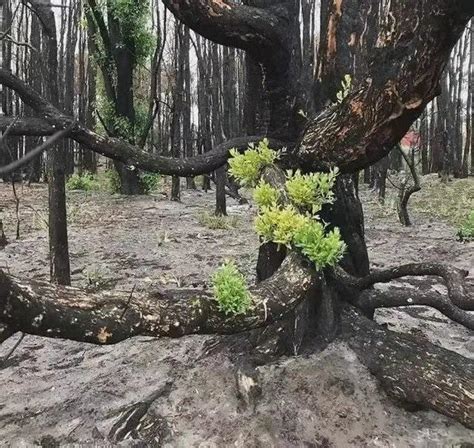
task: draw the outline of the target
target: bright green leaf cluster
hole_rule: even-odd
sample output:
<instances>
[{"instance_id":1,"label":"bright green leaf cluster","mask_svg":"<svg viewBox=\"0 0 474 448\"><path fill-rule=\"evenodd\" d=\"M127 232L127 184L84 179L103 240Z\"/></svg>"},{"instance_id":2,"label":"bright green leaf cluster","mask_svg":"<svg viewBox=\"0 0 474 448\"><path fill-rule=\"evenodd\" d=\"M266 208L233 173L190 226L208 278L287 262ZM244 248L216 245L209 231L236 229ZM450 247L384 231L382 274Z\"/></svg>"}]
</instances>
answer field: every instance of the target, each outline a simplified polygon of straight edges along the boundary
<instances>
[{"instance_id":1,"label":"bright green leaf cluster","mask_svg":"<svg viewBox=\"0 0 474 448\"><path fill-rule=\"evenodd\" d=\"M260 209L264 207L269 207L277 204L280 198L280 194L279 191L266 182L262 180L260 180L253 193L253 197L257 205Z\"/></svg>"},{"instance_id":2,"label":"bright green leaf cluster","mask_svg":"<svg viewBox=\"0 0 474 448\"><path fill-rule=\"evenodd\" d=\"M245 153L241 154L235 149L230 150L231 158L229 162L230 169L229 170L230 174L243 186L254 187L258 182L262 169L267 166L272 165L278 158L278 152L270 149L268 140L264 139L257 146L251 145Z\"/></svg>"},{"instance_id":3,"label":"bright green leaf cluster","mask_svg":"<svg viewBox=\"0 0 474 448\"><path fill-rule=\"evenodd\" d=\"M258 234L265 242L271 242L291 248L294 236L297 230L305 224L309 218L299 213L292 205L288 205L283 208L276 205L268 207L263 207L260 213L255 220L255 227Z\"/></svg>"},{"instance_id":4,"label":"bright green leaf cluster","mask_svg":"<svg viewBox=\"0 0 474 448\"><path fill-rule=\"evenodd\" d=\"M333 266L341 259L346 248L345 243L341 240L341 236L338 227L326 233L323 223L314 220L308 219L308 221L295 232L294 239L294 245L301 250L302 254L304 255L315 264L317 270L323 269L324 267Z\"/></svg>"},{"instance_id":5,"label":"bright green leaf cluster","mask_svg":"<svg viewBox=\"0 0 474 448\"><path fill-rule=\"evenodd\" d=\"M337 228L331 231L327 232L324 225L319 221L308 215L300 214L291 204L283 208L274 205L274 206L262 208L261 212L256 219L255 223L256 231L264 242L272 242L283 245L289 248L294 247L298 248L308 259L314 263L317 270L323 269L325 267L334 265L341 259L346 247Z\"/></svg>"},{"instance_id":6,"label":"bright green leaf cluster","mask_svg":"<svg viewBox=\"0 0 474 448\"><path fill-rule=\"evenodd\" d=\"M337 228L328 232L325 226L318 219L317 214L323 205L334 201L334 194L333 190L338 173L337 167L328 173L314 173L302 175L301 171L288 172L285 185L290 204L283 206L279 203L281 199L280 192L262 180L257 184L262 168L274 163L278 156L276 152L268 148L268 141L264 141L256 148L252 148L240 155L236 150L231 152L232 157L229 162L231 174L245 186L255 186L254 199L259 208L259 213L255 221L255 228L263 243L272 242L290 248L295 247L312 262L318 270L336 264L342 257L346 247ZM234 266L221 269L236 269Z\"/></svg>"},{"instance_id":7,"label":"bright green leaf cluster","mask_svg":"<svg viewBox=\"0 0 474 448\"><path fill-rule=\"evenodd\" d=\"M212 278L213 289L215 298L217 300L219 309L227 315L245 314L251 307L251 297L248 291L245 277L238 269L234 262L230 261L226 261L214 274Z\"/></svg>"},{"instance_id":8,"label":"bright green leaf cluster","mask_svg":"<svg viewBox=\"0 0 474 448\"><path fill-rule=\"evenodd\" d=\"M323 204L334 202L334 196L333 189L338 173L338 169L336 168L328 173L313 173L302 175L299 169L295 172L288 172L288 178L286 182L286 187L290 200L298 207L309 210L313 215L319 212Z\"/></svg>"}]
</instances>

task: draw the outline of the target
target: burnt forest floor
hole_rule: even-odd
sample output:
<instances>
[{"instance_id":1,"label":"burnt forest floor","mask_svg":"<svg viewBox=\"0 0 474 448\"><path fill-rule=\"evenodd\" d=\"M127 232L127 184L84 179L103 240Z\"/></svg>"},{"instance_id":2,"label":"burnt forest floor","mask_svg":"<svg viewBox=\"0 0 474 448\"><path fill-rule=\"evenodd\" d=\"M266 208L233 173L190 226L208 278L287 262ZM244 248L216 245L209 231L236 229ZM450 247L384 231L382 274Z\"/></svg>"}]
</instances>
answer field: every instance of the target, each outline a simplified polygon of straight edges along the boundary
<instances>
[{"instance_id":1,"label":"burnt forest floor","mask_svg":"<svg viewBox=\"0 0 474 448\"><path fill-rule=\"evenodd\" d=\"M474 439L474 433L449 419L432 412L409 412L397 406L379 390L375 381L345 344L336 341L322 351L305 351L303 355L283 358L258 368L262 394L255 408L244 408L236 393L232 346L213 352L208 349L221 339L214 336L190 336L178 340L137 338L112 346L101 347L68 341L26 336L7 362L0 366L0 446L53 446L80 443L86 446L249 447L426 447L463 446ZM259 240L251 229L255 208L228 200L229 218L217 223L228 228L211 230L214 192L182 191L182 202L170 202L165 193L130 198L103 192L69 191L68 196L70 250L73 285L97 289L146 291L157 286L208 287L211 274L225 259L234 259L252 282ZM385 206L380 206L365 185L361 190L365 213L366 234L372 266L378 268L416 261L446 261L471 271L468 281L474 282L474 243L462 243L456 240L456 228L467 213L474 208L474 179L454 181L442 186L436 176L425 176L422 180L425 190L415 195L409 208L415 225L405 229L397 222L394 202L395 188L390 188ZM15 240L16 214L11 185L0 183L0 213L9 243L0 253L0 266L15 276L44 280L48 278L47 211L47 189L44 185L16 186L20 204L20 240ZM411 332L468 357L474 357L474 342L471 332L423 306L407 310L384 310L377 313L377 319L396 331ZM147 411L139 431L128 434L122 442L112 441L111 430L123 414L169 381L172 388L153 402ZM0 347L0 359L10 350L20 335L15 335ZM427 278L413 287L441 288Z\"/></svg>"}]
</instances>

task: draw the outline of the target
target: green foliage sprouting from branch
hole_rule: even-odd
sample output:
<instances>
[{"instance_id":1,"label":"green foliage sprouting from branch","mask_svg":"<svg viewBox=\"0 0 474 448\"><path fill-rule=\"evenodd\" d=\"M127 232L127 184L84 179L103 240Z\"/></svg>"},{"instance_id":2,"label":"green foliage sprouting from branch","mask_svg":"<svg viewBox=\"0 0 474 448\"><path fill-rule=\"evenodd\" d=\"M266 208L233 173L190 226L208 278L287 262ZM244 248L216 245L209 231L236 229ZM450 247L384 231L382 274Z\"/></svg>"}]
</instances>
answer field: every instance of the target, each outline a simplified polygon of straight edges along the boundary
<instances>
[{"instance_id":1,"label":"green foliage sprouting from branch","mask_svg":"<svg viewBox=\"0 0 474 448\"><path fill-rule=\"evenodd\" d=\"M309 259L315 264L317 270L320 270L327 266L334 266L342 257L346 247L342 240L338 227L326 233L325 226L319 221L308 219L302 226L297 229L294 235L294 245Z\"/></svg>"},{"instance_id":2,"label":"green foliage sprouting from branch","mask_svg":"<svg viewBox=\"0 0 474 448\"><path fill-rule=\"evenodd\" d=\"M328 173L313 173L302 175L300 170L293 172L289 171L287 175L286 188L289 198L296 206L309 211L314 215L319 212L324 204L328 204L334 202L334 194L333 189L338 173L338 169L336 168Z\"/></svg>"},{"instance_id":3,"label":"green foliage sprouting from branch","mask_svg":"<svg viewBox=\"0 0 474 448\"><path fill-rule=\"evenodd\" d=\"M257 205L260 209L264 207L269 207L278 203L280 198L280 192L276 189L266 182L262 180L260 180L253 193L253 197Z\"/></svg>"},{"instance_id":4,"label":"green foliage sprouting from branch","mask_svg":"<svg viewBox=\"0 0 474 448\"><path fill-rule=\"evenodd\" d=\"M300 214L296 208L292 205L286 205L284 208L277 205L273 205L269 207L263 207L260 212L255 221L255 228L258 235L262 238L263 242L273 242L291 248L296 233L300 228L304 226L309 219L307 216Z\"/></svg>"},{"instance_id":5,"label":"green foliage sprouting from branch","mask_svg":"<svg viewBox=\"0 0 474 448\"><path fill-rule=\"evenodd\" d=\"M278 190L262 180L258 181L263 168L274 163L278 158L278 153L268 148L268 141L263 141L256 148L252 147L243 154L232 150L232 158L229 162L232 175L242 184L248 186L255 186L254 198L259 208L259 213L255 221L256 232L264 243L271 242L291 248L295 248L313 262L317 270L334 265L341 259L346 247L337 228L328 232L326 226L320 221L318 214L324 204L334 203L334 194L333 190L338 173L337 167L328 173L318 173L302 174L299 170L295 172L288 172L285 188L290 203L285 205L280 204L282 195Z\"/></svg>"},{"instance_id":6,"label":"green foliage sprouting from branch","mask_svg":"<svg viewBox=\"0 0 474 448\"><path fill-rule=\"evenodd\" d=\"M248 291L245 277L238 269L234 262L230 261L226 261L214 274L212 278L213 289L215 298L217 300L219 309L227 315L245 314L251 307L251 297Z\"/></svg>"},{"instance_id":7,"label":"green foliage sprouting from branch","mask_svg":"<svg viewBox=\"0 0 474 448\"><path fill-rule=\"evenodd\" d=\"M229 162L230 169L229 170L230 174L244 186L251 187L255 187L259 179L262 170L267 166L271 165L277 160L279 156L278 152L274 151L269 148L269 141L264 138L257 146L251 145L247 151L244 154L240 154L237 150L233 149L229 152L232 156Z\"/></svg>"}]
</instances>

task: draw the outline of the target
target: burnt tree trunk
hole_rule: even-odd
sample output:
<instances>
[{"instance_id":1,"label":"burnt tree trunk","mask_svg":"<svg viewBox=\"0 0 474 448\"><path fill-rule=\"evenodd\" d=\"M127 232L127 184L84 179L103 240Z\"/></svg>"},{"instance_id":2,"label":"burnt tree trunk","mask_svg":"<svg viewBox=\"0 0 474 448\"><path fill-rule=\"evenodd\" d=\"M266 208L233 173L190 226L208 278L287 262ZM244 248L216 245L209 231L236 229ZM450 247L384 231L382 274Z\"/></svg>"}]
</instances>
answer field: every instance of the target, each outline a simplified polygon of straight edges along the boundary
<instances>
[{"instance_id":1,"label":"burnt tree trunk","mask_svg":"<svg viewBox=\"0 0 474 448\"><path fill-rule=\"evenodd\" d=\"M49 218L48 224L49 236L50 276L51 282L64 285L69 285L71 280L70 275L70 266L68 242L66 199L65 190L65 156L61 148L56 145L48 152L47 170L48 178ZM50 4L45 5L36 1L29 0L41 21L43 28L49 81L46 86L51 102L57 106L59 100L57 42L55 17Z\"/></svg>"},{"instance_id":2,"label":"burnt tree trunk","mask_svg":"<svg viewBox=\"0 0 474 448\"><path fill-rule=\"evenodd\" d=\"M469 428L474 428L474 402L472 396L474 389L474 361L430 343L416 336L389 331L363 316L356 309L346 308L343 313L342 324L344 338L357 355L359 359L376 377L385 391L392 397L401 403L410 404L417 409L432 409L457 420Z\"/></svg>"}]
</instances>

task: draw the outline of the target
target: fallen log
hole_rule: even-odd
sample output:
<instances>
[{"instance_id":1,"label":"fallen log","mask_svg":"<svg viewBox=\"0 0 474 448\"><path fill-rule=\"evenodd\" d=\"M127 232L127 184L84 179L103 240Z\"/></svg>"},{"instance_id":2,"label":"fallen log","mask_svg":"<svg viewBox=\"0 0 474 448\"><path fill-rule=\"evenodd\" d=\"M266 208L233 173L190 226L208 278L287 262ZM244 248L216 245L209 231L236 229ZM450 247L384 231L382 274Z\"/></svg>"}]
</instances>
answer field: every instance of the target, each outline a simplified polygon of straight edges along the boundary
<instances>
[{"instance_id":1,"label":"fallen log","mask_svg":"<svg viewBox=\"0 0 474 448\"><path fill-rule=\"evenodd\" d=\"M469 428L474 428L474 361L458 354L411 335L397 333L386 329L361 314L356 308L346 307L342 313L342 335L361 361L379 381L382 388L392 397L403 403L411 404L423 409L431 409L456 420Z\"/></svg>"}]
</instances>

